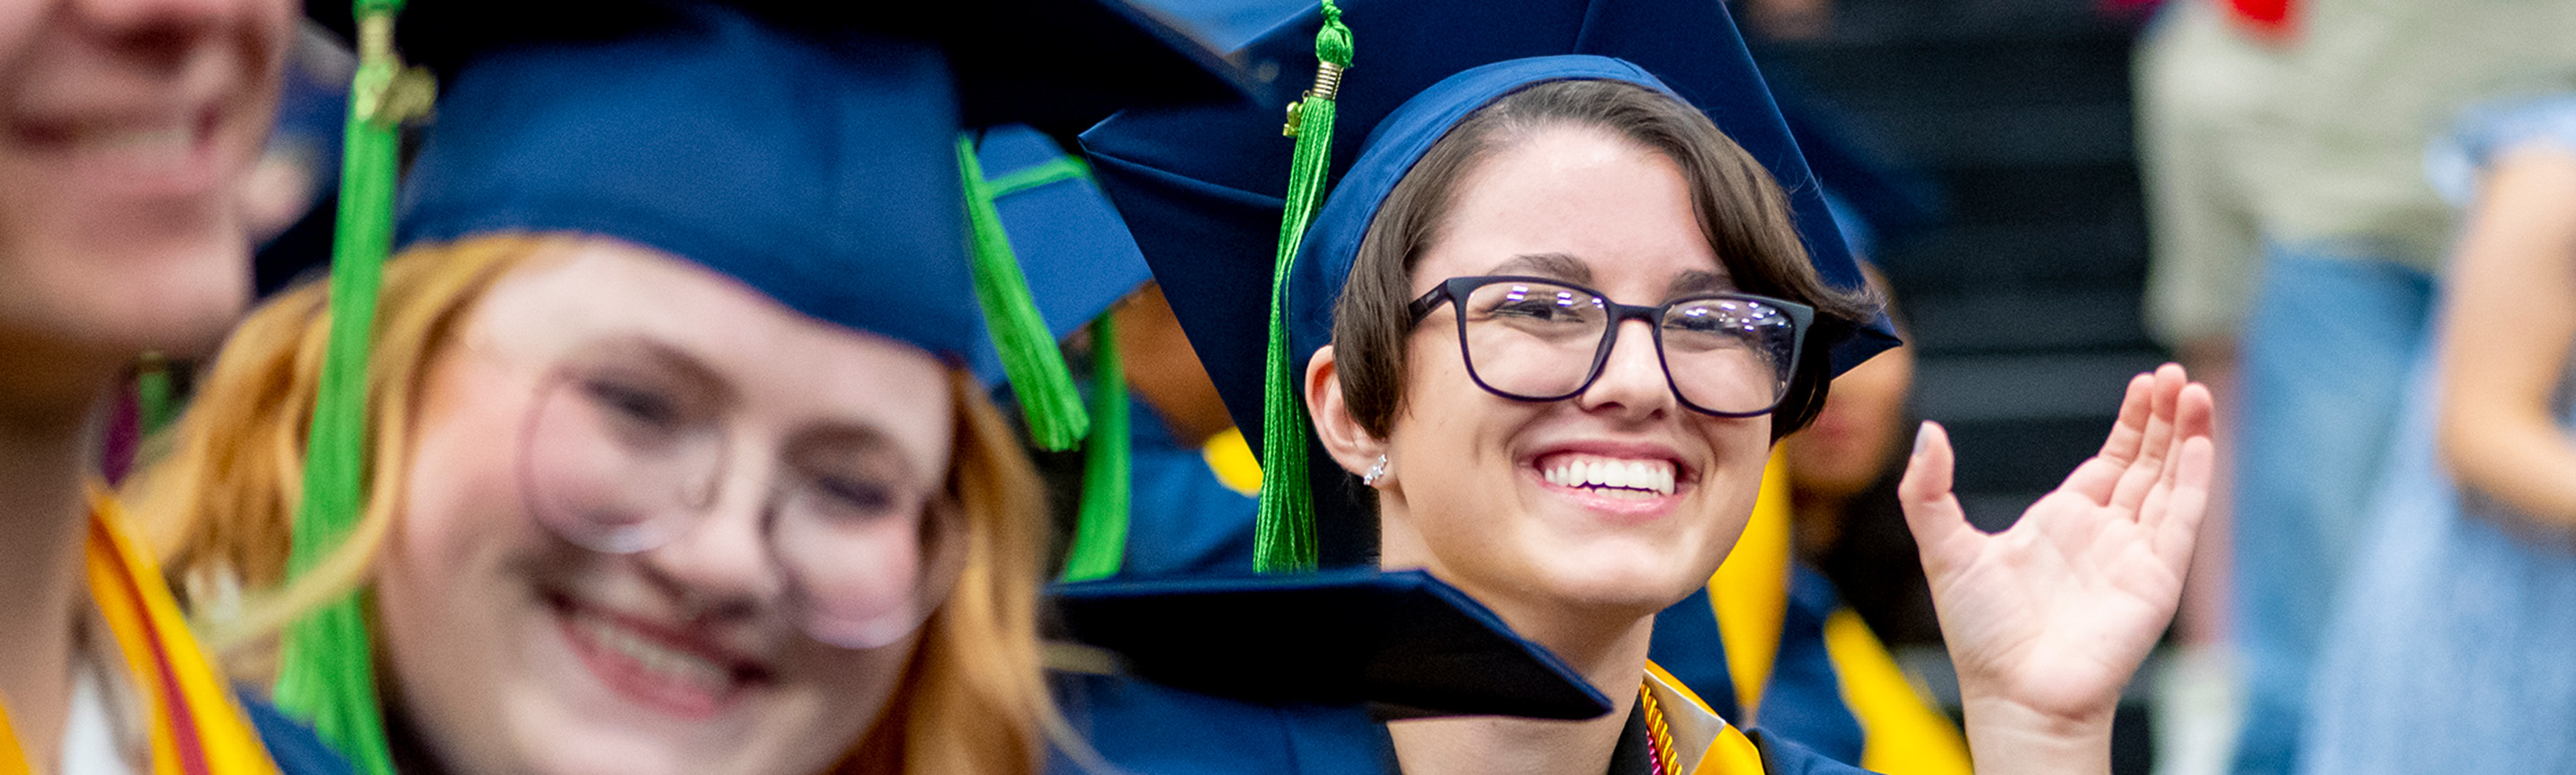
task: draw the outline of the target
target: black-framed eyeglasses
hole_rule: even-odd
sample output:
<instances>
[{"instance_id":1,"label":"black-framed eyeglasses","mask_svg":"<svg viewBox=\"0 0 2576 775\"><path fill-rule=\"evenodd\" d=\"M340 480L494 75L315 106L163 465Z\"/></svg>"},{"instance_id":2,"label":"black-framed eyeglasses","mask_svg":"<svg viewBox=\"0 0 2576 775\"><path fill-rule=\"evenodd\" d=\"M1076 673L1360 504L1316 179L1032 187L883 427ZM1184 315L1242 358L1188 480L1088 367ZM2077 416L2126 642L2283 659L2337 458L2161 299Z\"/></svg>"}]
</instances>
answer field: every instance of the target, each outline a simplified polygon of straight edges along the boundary
<instances>
[{"instance_id":1,"label":"black-framed eyeglasses","mask_svg":"<svg viewBox=\"0 0 2576 775\"><path fill-rule=\"evenodd\" d=\"M1643 320L1654 328L1657 353L1671 389L1684 406L1701 413L1725 417L1755 417L1771 412L1787 394L1814 311L1808 305L1756 295L1724 292L1691 294L1654 307L1619 304L1600 292L1559 280L1522 276L1468 276L1448 279L1409 305L1417 326L1444 302L1455 308L1461 347L1472 379L1487 391L1514 401L1558 401L1580 394L1599 378L1624 321Z\"/></svg>"}]
</instances>

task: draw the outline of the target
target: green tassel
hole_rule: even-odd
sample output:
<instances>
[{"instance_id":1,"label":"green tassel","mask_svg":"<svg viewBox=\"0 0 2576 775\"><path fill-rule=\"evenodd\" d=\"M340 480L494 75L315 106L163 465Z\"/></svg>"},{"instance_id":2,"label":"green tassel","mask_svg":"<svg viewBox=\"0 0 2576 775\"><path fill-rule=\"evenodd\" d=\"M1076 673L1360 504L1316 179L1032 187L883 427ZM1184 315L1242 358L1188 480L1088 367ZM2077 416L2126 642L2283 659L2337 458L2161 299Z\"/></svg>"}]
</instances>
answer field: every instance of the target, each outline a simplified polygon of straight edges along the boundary
<instances>
[{"instance_id":1,"label":"green tassel","mask_svg":"<svg viewBox=\"0 0 2576 775\"><path fill-rule=\"evenodd\" d=\"M1093 428L1086 445L1081 501L1076 526L1062 580L1083 581L1111 577L1121 570L1127 540L1131 503L1129 401L1112 316L1104 313L1090 325L1093 348L1093 388L1090 403Z\"/></svg>"},{"instance_id":2,"label":"green tassel","mask_svg":"<svg viewBox=\"0 0 2576 775\"><path fill-rule=\"evenodd\" d=\"M1351 63L1352 39L1335 2L1322 0L1323 25L1316 38L1318 72L1315 85L1289 112L1291 122L1287 129L1296 142L1277 251L1271 302L1263 414L1262 464L1264 473L1257 527L1255 567L1260 572L1312 570L1320 564L1312 493L1309 486L1306 433L1309 418L1296 390L1300 376L1289 354L1288 287L1301 239L1320 204L1329 163L1339 80Z\"/></svg>"},{"instance_id":3,"label":"green tassel","mask_svg":"<svg viewBox=\"0 0 2576 775\"><path fill-rule=\"evenodd\" d=\"M986 317L987 328L1037 444L1047 450L1070 450L1084 438L1089 422L1058 345L1037 310L994 203L993 184L984 179L971 137L961 135L956 146L972 236L971 260L977 295Z\"/></svg>"},{"instance_id":4,"label":"green tassel","mask_svg":"<svg viewBox=\"0 0 2576 775\"><path fill-rule=\"evenodd\" d=\"M140 435L147 439L156 435L168 425L176 413L175 400L169 361L159 352L146 352L139 362L136 378L136 394Z\"/></svg>"},{"instance_id":5,"label":"green tassel","mask_svg":"<svg viewBox=\"0 0 2576 775\"><path fill-rule=\"evenodd\" d=\"M361 63L354 77L345 141L346 150L329 285L329 331L305 457L300 505L293 521L288 579L309 573L342 544L355 526L365 506L366 444L366 397L371 334L383 263L390 250L399 124L426 109L430 96L425 74L405 68L392 52L392 21L400 0L356 0L354 5L361 32ZM283 637L280 671L274 693L278 706L307 721L364 775L390 775L394 772L372 668L372 650L360 597L354 592L290 623Z\"/></svg>"},{"instance_id":6,"label":"green tassel","mask_svg":"<svg viewBox=\"0 0 2576 775\"><path fill-rule=\"evenodd\" d=\"M1092 181L1089 165L1081 160L1071 156L1060 155L1045 162L1004 175L990 181L988 191L994 201L1028 190L1068 180Z\"/></svg>"}]
</instances>

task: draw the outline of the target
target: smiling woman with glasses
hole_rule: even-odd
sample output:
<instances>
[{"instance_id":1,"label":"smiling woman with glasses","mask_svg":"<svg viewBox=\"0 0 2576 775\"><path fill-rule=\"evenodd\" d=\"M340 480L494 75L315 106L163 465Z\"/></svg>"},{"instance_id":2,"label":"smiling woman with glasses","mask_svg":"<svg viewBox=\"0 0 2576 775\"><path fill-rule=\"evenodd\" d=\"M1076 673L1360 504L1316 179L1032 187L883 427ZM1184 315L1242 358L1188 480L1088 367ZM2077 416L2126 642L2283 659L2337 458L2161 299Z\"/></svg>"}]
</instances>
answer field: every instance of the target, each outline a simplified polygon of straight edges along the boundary
<instances>
[{"instance_id":1,"label":"smiling woman with glasses","mask_svg":"<svg viewBox=\"0 0 2576 775\"><path fill-rule=\"evenodd\" d=\"M1776 442L1816 416L1833 376L1893 343L1856 268L1827 226L1792 144L1720 11L1704 3L1597 0L1528 6L1457 35L1457 51L1398 51L1341 81L1335 131L1369 138L1276 268L1270 297L1223 284L1233 275L1198 269L1216 255L1261 254L1215 240L1204 222L1159 227L1134 213L1230 215L1271 192L1235 187L1258 152L1211 140L1211 126L1262 128L1251 115L1116 118L1084 139L1173 299L1184 319L1240 418L1262 406L1266 474L1297 470L1300 449L1328 455L1327 472L1270 486L1314 485L1313 542L1373 517L1378 566L1422 570L1465 591L1526 637L1546 646L1612 701L1609 715L1575 722L1486 717L1409 719L1387 725L1403 773L1809 774L1852 771L1778 737L1738 728L1647 659L1658 614L1704 587L1745 531ZM1970 528L1949 491L1952 452L1937 425L1922 431L1903 491L1966 695L1969 735L1981 774L2107 772L2111 708L2172 612L2209 478L2210 397L2173 368L2135 378L2102 451L2000 537ZM1472 9L1346 1L1353 36L1377 29L1453 29ZM1274 303L1263 370L1228 370L1222 356L1235 352L1246 299ZM1285 25L1251 47L1261 57L1336 34ZM1295 546L1294 503L1265 504L1265 532ZM1584 25L1571 55L1558 22ZM1533 53L1501 61L1485 58L1515 45Z\"/></svg>"}]
</instances>

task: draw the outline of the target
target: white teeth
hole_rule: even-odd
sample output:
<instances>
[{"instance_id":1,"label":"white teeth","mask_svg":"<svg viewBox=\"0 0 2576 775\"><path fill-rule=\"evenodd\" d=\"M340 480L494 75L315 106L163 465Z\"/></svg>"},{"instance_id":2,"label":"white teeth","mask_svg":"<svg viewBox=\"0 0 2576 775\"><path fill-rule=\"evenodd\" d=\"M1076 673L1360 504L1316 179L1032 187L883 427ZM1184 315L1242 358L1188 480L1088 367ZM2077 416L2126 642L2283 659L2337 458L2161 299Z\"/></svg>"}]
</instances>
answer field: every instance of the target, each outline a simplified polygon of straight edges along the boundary
<instances>
[{"instance_id":1,"label":"white teeth","mask_svg":"<svg viewBox=\"0 0 2576 775\"><path fill-rule=\"evenodd\" d=\"M1588 456L1567 456L1554 466L1542 470L1543 480L1560 486L1601 488L1599 492L1641 497L1672 494L1675 488L1677 473L1673 463L1667 460L1643 460L1603 458Z\"/></svg>"},{"instance_id":2,"label":"white teeth","mask_svg":"<svg viewBox=\"0 0 2576 775\"><path fill-rule=\"evenodd\" d=\"M681 684L708 694L722 693L730 682L729 671L700 656L666 646L597 617L581 616L578 625L593 642L633 661L654 678Z\"/></svg>"}]
</instances>

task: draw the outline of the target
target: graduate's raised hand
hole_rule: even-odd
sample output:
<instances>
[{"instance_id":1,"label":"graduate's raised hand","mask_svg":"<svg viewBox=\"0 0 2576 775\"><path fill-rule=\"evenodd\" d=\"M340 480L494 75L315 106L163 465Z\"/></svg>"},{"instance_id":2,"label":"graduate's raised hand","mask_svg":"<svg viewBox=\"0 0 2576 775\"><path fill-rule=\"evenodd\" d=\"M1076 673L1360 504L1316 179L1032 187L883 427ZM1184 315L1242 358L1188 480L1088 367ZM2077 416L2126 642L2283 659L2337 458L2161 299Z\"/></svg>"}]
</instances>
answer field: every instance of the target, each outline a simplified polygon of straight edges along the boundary
<instances>
[{"instance_id":1,"label":"graduate's raised hand","mask_svg":"<svg viewBox=\"0 0 2576 775\"><path fill-rule=\"evenodd\" d=\"M1924 423L1899 490L1916 540L1969 714L1968 729L1980 773L2099 771L2107 768L2109 722L2119 693L2174 615L2212 476L2212 398L2205 387L2189 382L2181 366L2168 365L2130 381L2118 418L2099 454L2086 461L2003 533L1988 535L1967 523L1952 489L1954 453L1939 425Z\"/></svg>"}]
</instances>

